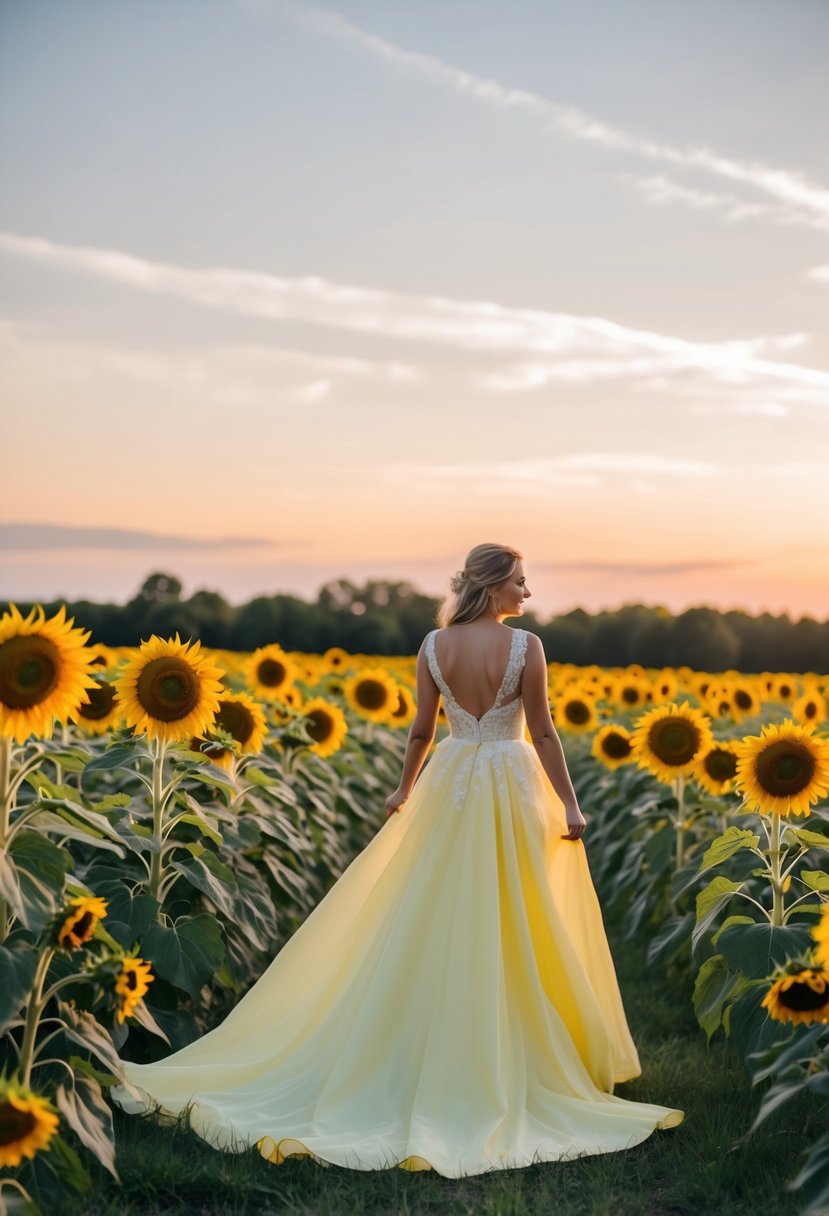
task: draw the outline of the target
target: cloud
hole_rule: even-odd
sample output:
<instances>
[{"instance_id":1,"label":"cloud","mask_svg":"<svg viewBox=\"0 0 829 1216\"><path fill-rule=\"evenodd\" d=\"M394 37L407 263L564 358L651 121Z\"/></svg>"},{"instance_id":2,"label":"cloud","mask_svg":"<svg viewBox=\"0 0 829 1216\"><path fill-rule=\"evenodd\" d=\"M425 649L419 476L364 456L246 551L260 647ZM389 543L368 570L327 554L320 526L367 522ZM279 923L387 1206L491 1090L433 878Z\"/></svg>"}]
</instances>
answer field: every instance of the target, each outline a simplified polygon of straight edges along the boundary
<instances>
[{"instance_id":1,"label":"cloud","mask_svg":"<svg viewBox=\"0 0 829 1216\"><path fill-rule=\"evenodd\" d=\"M551 380L590 380L609 375L699 375L735 387L768 381L798 389L806 402L829 405L829 371L763 357L770 353L793 350L808 339L801 333L712 342L698 342L622 325L606 318L509 307L490 301L458 300L435 296L421 296L344 284L314 276L289 279L265 273L231 268L194 269L153 261L115 250L58 244L41 238L1 232L0 250L112 281L139 290L157 292L197 305L276 321L290 319L351 332L486 353L521 352L536 358L504 368L482 380L492 391L510 391L543 386ZM406 364L389 363L378 373L399 380L413 379L417 373ZM202 355L192 365L193 375L205 375ZM294 388L309 384L306 376Z\"/></svg>"},{"instance_id":2,"label":"cloud","mask_svg":"<svg viewBox=\"0 0 829 1216\"><path fill-rule=\"evenodd\" d=\"M733 223L749 219L766 218L778 223L805 225L825 230L828 225L822 216L795 208L788 204L776 204L748 201L731 194L724 194L690 188L661 175L642 178L628 174L622 174L619 179L632 185L649 205L662 206L679 203L695 210L721 212L726 222Z\"/></svg>"},{"instance_id":3,"label":"cloud","mask_svg":"<svg viewBox=\"0 0 829 1216\"><path fill-rule=\"evenodd\" d=\"M647 159L705 172L724 179L741 183L790 207L789 221L829 229L829 189L811 182L800 172L724 156L707 147L681 147L657 142L626 131L575 107L557 102L533 92L509 87L494 79L480 76L425 53L409 51L362 29L335 12L310 7L298 10L299 21L307 28L356 47L370 55L401 67L480 104L505 112L521 113L534 121L546 132L560 133L611 151L624 151Z\"/></svg>"},{"instance_id":4,"label":"cloud","mask_svg":"<svg viewBox=\"0 0 829 1216\"><path fill-rule=\"evenodd\" d=\"M309 543L299 539L267 539L259 537L199 537L183 535L167 535L138 530L115 528L78 526L48 523L0 522L0 551L17 552L72 550L167 551L190 550L222 550L230 548L294 547Z\"/></svg>"}]
</instances>

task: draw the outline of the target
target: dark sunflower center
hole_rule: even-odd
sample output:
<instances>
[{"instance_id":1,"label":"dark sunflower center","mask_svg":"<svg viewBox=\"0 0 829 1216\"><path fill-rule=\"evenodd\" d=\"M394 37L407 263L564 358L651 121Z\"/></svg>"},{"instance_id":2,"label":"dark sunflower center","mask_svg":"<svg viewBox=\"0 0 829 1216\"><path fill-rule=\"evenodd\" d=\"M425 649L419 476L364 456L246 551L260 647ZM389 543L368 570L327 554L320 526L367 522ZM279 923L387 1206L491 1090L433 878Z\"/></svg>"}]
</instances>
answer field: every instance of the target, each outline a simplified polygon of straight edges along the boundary
<instances>
[{"instance_id":1,"label":"dark sunflower center","mask_svg":"<svg viewBox=\"0 0 829 1216\"><path fill-rule=\"evenodd\" d=\"M91 932L94 926L94 918L92 912L86 911L75 924L70 931L72 935L79 938L83 938Z\"/></svg>"},{"instance_id":2,"label":"dark sunflower center","mask_svg":"<svg viewBox=\"0 0 829 1216\"><path fill-rule=\"evenodd\" d=\"M322 709L318 708L309 712L306 717L308 732L311 738L318 743L324 742L332 735L334 728L334 722L332 717Z\"/></svg>"},{"instance_id":3,"label":"dark sunflower center","mask_svg":"<svg viewBox=\"0 0 829 1216\"><path fill-rule=\"evenodd\" d=\"M829 985L824 985L822 991L816 991L807 981L798 979L784 991L779 992L778 999L781 1005L794 1011L812 1011L826 1007L829 1003Z\"/></svg>"},{"instance_id":4,"label":"dark sunflower center","mask_svg":"<svg viewBox=\"0 0 829 1216\"><path fill-rule=\"evenodd\" d=\"M583 725L590 720L590 707L582 700L574 699L567 702L565 708L565 715L568 721L576 725Z\"/></svg>"},{"instance_id":5,"label":"dark sunflower center","mask_svg":"<svg viewBox=\"0 0 829 1216\"><path fill-rule=\"evenodd\" d=\"M615 732L611 732L605 737L601 746L610 759L621 759L630 756L631 752L631 744L627 738Z\"/></svg>"},{"instance_id":6,"label":"dark sunflower center","mask_svg":"<svg viewBox=\"0 0 829 1216\"><path fill-rule=\"evenodd\" d=\"M60 674L60 658L58 650L49 639L38 635L23 635L11 638L0 646L0 700L9 709L28 709L39 704L48 697L57 685Z\"/></svg>"},{"instance_id":7,"label":"dark sunflower center","mask_svg":"<svg viewBox=\"0 0 829 1216\"><path fill-rule=\"evenodd\" d=\"M783 699L787 699L791 697L792 693L792 689L790 685L786 684L781 684L778 690L779 696Z\"/></svg>"},{"instance_id":8,"label":"dark sunflower center","mask_svg":"<svg viewBox=\"0 0 829 1216\"><path fill-rule=\"evenodd\" d=\"M756 778L763 790L773 796L782 798L794 796L799 793L809 785L815 772L815 759L810 750L804 745L792 740L781 740L769 745L756 759Z\"/></svg>"},{"instance_id":9,"label":"dark sunflower center","mask_svg":"<svg viewBox=\"0 0 829 1216\"><path fill-rule=\"evenodd\" d=\"M356 685L355 696L358 704L367 709L372 710L381 709L388 701L388 691L386 686L376 679L363 679Z\"/></svg>"},{"instance_id":10,"label":"dark sunflower center","mask_svg":"<svg viewBox=\"0 0 829 1216\"><path fill-rule=\"evenodd\" d=\"M125 980L126 987L134 992L137 987L137 973L132 969L128 969L126 973Z\"/></svg>"},{"instance_id":11,"label":"dark sunflower center","mask_svg":"<svg viewBox=\"0 0 829 1216\"><path fill-rule=\"evenodd\" d=\"M622 691L621 699L624 703L634 705L639 703L639 690L633 686L625 686Z\"/></svg>"},{"instance_id":12,"label":"dark sunflower center","mask_svg":"<svg viewBox=\"0 0 829 1216\"><path fill-rule=\"evenodd\" d=\"M0 1145L6 1145L18 1142L28 1136L37 1127L37 1121L32 1111L20 1111L9 1102L0 1102Z\"/></svg>"},{"instance_id":13,"label":"dark sunflower center","mask_svg":"<svg viewBox=\"0 0 829 1216\"><path fill-rule=\"evenodd\" d=\"M699 732L693 723L687 719L668 717L658 720L650 729L648 737L649 746L656 757L665 764L679 766L689 763L698 751L700 743Z\"/></svg>"},{"instance_id":14,"label":"dark sunflower center","mask_svg":"<svg viewBox=\"0 0 829 1216\"><path fill-rule=\"evenodd\" d=\"M173 656L163 656L148 662L138 677L136 690L138 699L146 713L152 718L166 722L176 721L185 717L197 707L200 699L200 683L197 675L187 663Z\"/></svg>"},{"instance_id":15,"label":"dark sunflower center","mask_svg":"<svg viewBox=\"0 0 829 1216\"><path fill-rule=\"evenodd\" d=\"M220 707L216 720L216 724L232 736L235 740L241 744L247 743L254 731L255 725L253 717L249 709L241 702L221 700Z\"/></svg>"},{"instance_id":16,"label":"dark sunflower center","mask_svg":"<svg viewBox=\"0 0 829 1216\"><path fill-rule=\"evenodd\" d=\"M752 708L754 703L751 694L747 691L743 689L737 689L734 694L734 703L739 709L747 711Z\"/></svg>"},{"instance_id":17,"label":"dark sunflower center","mask_svg":"<svg viewBox=\"0 0 829 1216\"><path fill-rule=\"evenodd\" d=\"M806 718L813 718L817 717L817 707L815 702L810 700L805 705L803 708L803 713Z\"/></svg>"},{"instance_id":18,"label":"dark sunflower center","mask_svg":"<svg viewBox=\"0 0 829 1216\"><path fill-rule=\"evenodd\" d=\"M266 658L261 661L257 668L257 675L259 682L265 686L276 688L282 685L285 681L287 673L285 665L275 658Z\"/></svg>"},{"instance_id":19,"label":"dark sunflower center","mask_svg":"<svg viewBox=\"0 0 829 1216\"><path fill-rule=\"evenodd\" d=\"M103 720L112 710L115 698L115 685L107 683L97 682L95 687L86 690L89 701L79 707L79 713L82 718L93 721Z\"/></svg>"},{"instance_id":20,"label":"dark sunflower center","mask_svg":"<svg viewBox=\"0 0 829 1216\"><path fill-rule=\"evenodd\" d=\"M715 748L705 756L703 763L706 772L714 781L723 782L729 780L736 775L737 767L737 759L732 753L719 748Z\"/></svg>"}]
</instances>

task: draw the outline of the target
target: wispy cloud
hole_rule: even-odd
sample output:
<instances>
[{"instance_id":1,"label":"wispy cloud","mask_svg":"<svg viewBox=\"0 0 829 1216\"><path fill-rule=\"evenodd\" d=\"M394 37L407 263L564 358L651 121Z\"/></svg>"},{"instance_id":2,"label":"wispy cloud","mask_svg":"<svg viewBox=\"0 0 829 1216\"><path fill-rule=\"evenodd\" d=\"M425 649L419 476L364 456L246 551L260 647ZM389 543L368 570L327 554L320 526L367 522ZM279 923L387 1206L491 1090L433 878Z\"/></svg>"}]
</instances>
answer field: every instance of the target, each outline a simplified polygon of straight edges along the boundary
<instances>
[{"instance_id":1,"label":"wispy cloud","mask_svg":"<svg viewBox=\"0 0 829 1216\"><path fill-rule=\"evenodd\" d=\"M719 212L727 223L733 223L760 218L783 224L804 224L821 229L827 229L827 220L818 214L804 212L784 203L755 202L742 199L735 195L695 189L674 181L660 174L643 178L628 174L621 174L620 179L635 188L647 204L654 206L680 204L693 210Z\"/></svg>"},{"instance_id":2,"label":"wispy cloud","mask_svg":"<svg viewBox=\"0 0 829 1216\"><path fill-rule=\"evenodd\" d=\"M765 356L800 348L809 338L801 333L714 342L697 342L661 333L628 327L605 318L509 307L490 301L457 300L434 296L420 296L338 283L315 276L289 279L265 273L231 268L192 269L146 259L119 251L93 247L61 245L41 238L0 232L0 250L95 276L139 290L161 293L197 305L275 321L291 319L352 332L488 353L524 353L535 357L484 376L485 385L494 391L514 391L541 386L554 379L584 381L614 375L701 375L730 386L745 386L758 381L797 388L805 401L829 406L829 372ZM416 374L407 364L385 364L385 375L406 381ZM327 378L316 374L311 382Z\"/></svg>"},{"instance_id":3,"label":"wispy cloud","mask_svg":"<svg viewBox=\"0 0 829 1216\"><path fill-rule=\"evenodd\" d=\"M740 183L777 200L789 207L788 221L829 229L829 189L811 182L800 172L722 155L707 147L681 147L658 142L626 131L573 106L554 101L534 92L510 87L494 79L472 73L429 54L407 50L353 24L336 12L310 7L297 10L298 18L307 28L357 47L362 51L414 73L432 82L494 109L522 114L538 123L544 131L558 133L612 151L624 151L643 158L690 169L701 170L720 178Z\"/></svg>"},{"instance_id":4,"label":"wispy cloud","mask_svg":"<svg viewBox=\"0 0 829 1216\"><path fill-rule=\"evenodd\" d=\"M256 537L199 537L183 535L169 535L137 530L115 528L76 526L51 523L0 522L0 551L19 552L70 550L142 551L221 550L232 548L293 548L306 546L307 541L295 538L270 540Z\"/></svg>"}]
</instances>

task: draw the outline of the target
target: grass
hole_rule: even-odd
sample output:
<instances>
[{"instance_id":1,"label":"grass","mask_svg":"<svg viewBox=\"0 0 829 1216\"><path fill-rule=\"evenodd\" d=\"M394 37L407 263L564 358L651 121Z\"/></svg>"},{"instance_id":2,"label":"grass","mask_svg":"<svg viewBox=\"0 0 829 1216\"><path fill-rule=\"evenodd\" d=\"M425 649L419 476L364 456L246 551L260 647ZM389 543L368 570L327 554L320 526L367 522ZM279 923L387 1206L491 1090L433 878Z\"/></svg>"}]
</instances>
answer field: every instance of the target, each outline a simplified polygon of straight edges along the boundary
<instances>
[{"instance_id":1,"label":"grass","mask_svg":"<svg viewBox=\"0 0 829 1216\"><path fill-rule=\"evenodd\" d=\"M286 1214L324 1216L446 1213L482 1216L721 1216L755 1216L760 1209L772 1209L776 1216L795 1216L801 1205L785 1184L795 1173L801 1148L821 1134L826 1112L814 1100L795 1103L769 1120L745 1143L735 1143L749 1128L758 1100L741 1061L723 1040L708 1045L692 1014L689 985L644 966L645 943L622 941L619 927L609 922L608 931L631 1029L642 1060L643 1076L616 1089L622 1097L680 1107L687 1113L680 1127L656 1133L633 1149L557 1163L547 1163L463 1179L448 1179L429 1171L409 1173L398 1168L373 1173L321 1166L306 1157L273 1167L254 1151L236 1156L215 1151L182 1124L166 1127L116 1112L117 1162L124 1186L120 1187L84 1153L95 1181L90 1195L66 1201L60 1216L179 1216L221 1216Z\"/></svg>"}]
</instances>

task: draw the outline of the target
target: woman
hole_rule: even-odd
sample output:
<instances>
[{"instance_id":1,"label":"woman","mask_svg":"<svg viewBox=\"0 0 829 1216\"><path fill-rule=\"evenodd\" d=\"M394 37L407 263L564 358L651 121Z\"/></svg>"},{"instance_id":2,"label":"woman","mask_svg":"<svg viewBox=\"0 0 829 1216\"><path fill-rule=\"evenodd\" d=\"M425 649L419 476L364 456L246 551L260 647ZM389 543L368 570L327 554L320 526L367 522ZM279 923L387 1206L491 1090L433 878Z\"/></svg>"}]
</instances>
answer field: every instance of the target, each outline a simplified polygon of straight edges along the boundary
<instances>
[{"instance_id":1,"label":"woman","mask_svg":"<svg viewBox=\"0 0 829 1216\"><path fill-rule=\"evenodd\" d=\"M632 1147L657 1130L681 1123L683 1111L614 1096L613 1085L640 1074L581 838L585 826L548 708L545 653L537 636L503 625L530 596L520 552L488 543L471 550L417 656L417 715L411 726L399 787L386 801L386 821L219 1027L157 1064L124 1064L128 1084L110 1092L125 1110L174 1116L189 1106L192 1128L217 1148L238 1152L253 1143L274 1164L296 1154L367 1171L397 1165L456 1177ZM443 698L450 729L416 780L434 740L439 696Z\"/></svg>"}]
</instances>

